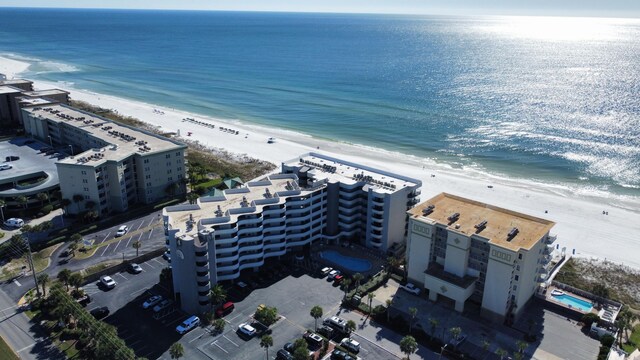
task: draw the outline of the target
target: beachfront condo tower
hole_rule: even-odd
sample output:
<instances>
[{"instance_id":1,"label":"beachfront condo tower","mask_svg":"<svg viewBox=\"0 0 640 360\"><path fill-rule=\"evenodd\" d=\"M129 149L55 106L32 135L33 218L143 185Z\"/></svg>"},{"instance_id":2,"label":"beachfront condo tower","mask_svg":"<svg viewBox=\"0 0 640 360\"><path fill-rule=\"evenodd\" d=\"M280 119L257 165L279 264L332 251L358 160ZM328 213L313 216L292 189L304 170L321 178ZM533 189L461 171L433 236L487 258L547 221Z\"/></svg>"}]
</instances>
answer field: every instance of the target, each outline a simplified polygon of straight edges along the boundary
<instances>
[{"instance_id":1,"label":"beachfront condo tower","mask_svg":"<svg viewBox=\"0 0 640 360\"><path fill-rule=\"evenodd\" d=\"M407 211L417 203L421 181L314 153L309 153L282 164L281 172L246 183L243 187L221 191L213 196L201 197L195 203L166 207L163 211L165 230L170 246L175 297L183 310L192 313L199 313L210 309L209 291L217 282L237 280L243 271L257 271L268 258L277 258L292 252L305 253L311 244L319 242L334 243L347 241L385 252L397 243L403 243L407 227Z\"/></svg>"},{"instance_id":2,"label":"beachfront condo tower","mask_svg":"<svg viewBox=\"0 0 640 360\"><path fill-rule=\"evenodd\" d=\"M78 214L94 210L98 216L116 212L125 212L135 203L147 204L155 202L168 196L186 191L184 154L187 145L139 129L116 123L102 117L64 105L41 106L22 108L22 119L26 133L49 145L53 149L58 149L60 159L56 164L62 197L72 202L66 209L69 214Z\"/></svg>"},{"instance_id":3,"label":"beachfront condo tower","mask_svg":"<svg viewBox=\"0 0 640 360\"><path fill-rule=\"evenodd\" d=\"M548 275L555 236L549 235L554 223L550 221L445 193L441 193L409 210L409 225L407 241L408 280L428 291L429 300L451 303L457 311L462 312L467 302L472 302L480 306L482 316L497 321L512 322L521 314L525 306Z\"/></svg>"}]
</instances>

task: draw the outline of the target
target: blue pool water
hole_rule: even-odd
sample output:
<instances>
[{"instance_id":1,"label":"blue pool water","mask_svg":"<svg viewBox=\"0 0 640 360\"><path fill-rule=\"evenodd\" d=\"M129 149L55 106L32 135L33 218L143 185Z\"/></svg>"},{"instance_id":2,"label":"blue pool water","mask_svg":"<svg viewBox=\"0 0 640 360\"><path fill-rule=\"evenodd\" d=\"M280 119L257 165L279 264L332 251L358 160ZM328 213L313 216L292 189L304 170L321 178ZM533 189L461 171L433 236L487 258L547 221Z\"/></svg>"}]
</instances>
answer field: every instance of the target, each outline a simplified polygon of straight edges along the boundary
<instances>
[{"instance_id":1,"label":"blue pool water","mask_svg":"<svg viewBox=\"0 0 640 360\"><path fill-rule=\"evenodd\" d=\"M370 261L367 260L343 255L336 251L331 250L327 250L322 252L322 258L339 265L349 271L354 272L365 272L370 270L372 266Z\"/></svg>"},{"instance_id":2,"label":"blue pool water","mask_svg":"<svg viewBox=\"0 0 640 360\"><path fill-rule=\"evenodd\" d=\"M552 295L554 299L572 308L576 308L584 312L590 312L593 306L592 303L575 297L565 294L561 295Z\"/></svg>"}]
</instances>

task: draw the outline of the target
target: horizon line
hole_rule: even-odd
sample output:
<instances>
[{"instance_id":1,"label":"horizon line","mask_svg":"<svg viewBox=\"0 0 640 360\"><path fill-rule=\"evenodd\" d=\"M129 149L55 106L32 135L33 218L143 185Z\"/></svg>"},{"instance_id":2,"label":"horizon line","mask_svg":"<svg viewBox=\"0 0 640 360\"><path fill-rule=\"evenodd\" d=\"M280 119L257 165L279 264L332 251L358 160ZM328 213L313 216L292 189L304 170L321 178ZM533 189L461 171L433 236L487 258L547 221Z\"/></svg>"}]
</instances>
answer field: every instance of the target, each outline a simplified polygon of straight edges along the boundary
<instances>
[{"instance_id":1,"label":"horizon line","mask_svg":"<svg viewBox=\"0 0 640 360\"><path fill-rule=\"evenodd\" d=\"M580 14L572 15L554 12L546 13L542 12L536 13L525 13L520 11L503 13L497 13L471 14L464 11L471 11L471 9L464 10L460 13L448 12L420 12L416 13L394 12L382 12L372 11L368 12L354 11L330 11L298 10L276 10L262 9L258 10L234 9L204 9L194 8L190 9L168 8L129 8L119 7L115 8L105 7L62 7L40 6L6 6L0 5L0 9L38 9L61 10L98 10L147 11L167 11L200 12L231 12L254 13L279 13L302 14L333 14L338 15L342 14L349 15L391 15L414 16L445 16L478 17L482 16L489 17L553 17L615 19L623 19L640 20L640 13L635 15L616 15L610 14L603 16L592 14Z\"/></svg>"}]
</instances>

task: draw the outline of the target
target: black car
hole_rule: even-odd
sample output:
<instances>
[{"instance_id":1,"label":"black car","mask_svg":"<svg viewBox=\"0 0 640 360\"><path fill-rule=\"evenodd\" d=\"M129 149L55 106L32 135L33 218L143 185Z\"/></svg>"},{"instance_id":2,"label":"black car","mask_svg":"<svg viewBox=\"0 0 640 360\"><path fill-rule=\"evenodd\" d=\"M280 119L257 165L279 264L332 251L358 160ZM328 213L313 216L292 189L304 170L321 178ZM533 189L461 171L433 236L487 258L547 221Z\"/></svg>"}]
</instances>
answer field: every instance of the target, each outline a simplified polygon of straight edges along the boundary
<instances>
[{"instance_id":1,"label":"black car","mask_svg":"<svg viewBox=\"0 0 640 360\"><path fill-rule=\"evenodd\" d=\"M106 317L109 315L110 311L108 308L109 307L103 306L105 307L101 307L91 310L91 315L98 319L98 320Z\"/></svg>"},{"instance_id":2,"label":"black car","mask_svg":"<svg viewBox=\"0 0 640 360\"><path fill-rule=\"evenodd\" d=\"M328 326L324 325L317 330L317 333L324 336L324 337L328 339L332 339L334 335L335 332L334 329Z\"/></svg>"},{"instance_id":3,"label":"black car","mask_svg":"<svg viewBox=\"0 0 640 360\"><path fill-rule=\"evenodd\" d=\"M333 360L356 360L354 357L343 351L337 350L337 349L333 351L330 358Z\"/></svg>"},{"instance_id":4,"label":"black car","mask_svg":"<svg viewBox=\"0 0 640 360\"><path fill-rule=\"evenodd\" d=\"M277 360L292 360L294 359L292 355L287 351L283 349L281 349L277 352L276 359Z\"/></svg>"}]
</instances>

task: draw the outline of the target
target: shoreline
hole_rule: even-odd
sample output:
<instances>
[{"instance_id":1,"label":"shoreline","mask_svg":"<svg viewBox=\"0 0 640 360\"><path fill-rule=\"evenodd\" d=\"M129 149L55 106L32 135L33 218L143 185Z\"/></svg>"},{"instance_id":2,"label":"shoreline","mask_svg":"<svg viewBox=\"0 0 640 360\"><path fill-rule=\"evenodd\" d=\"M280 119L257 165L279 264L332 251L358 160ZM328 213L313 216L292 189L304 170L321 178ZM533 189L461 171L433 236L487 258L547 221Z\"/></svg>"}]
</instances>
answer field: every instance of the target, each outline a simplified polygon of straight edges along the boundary
<instances>
[{"instance_id":1,"label":"shoreline","mask_svg":"<svg viewBox=\"0 0 640 360\"><path fill-rule=\"evenodd\" d=\"M601 258L640 268L640 198L620 195L601 196L586 194L575 194L575 190L565 186L530 182L524 180L510 179L468 168L457 169L434 160L380 149L369 146L324 140L290 130L274 128L244 122L240 120L224 120L173 109L165 106L150 104L73 88L62 84L35 80L34 85L36 89L59 88L70 92L71 99L84 101L104 108L116 110L120 114L133 117L167 132L180 132L180 138L195 141L210 148L220 148L237 156L246 155L279 164L308 151L318 151L350 161L417 178L423 181L421 201L425 201L441 192L448 192L534 216L545 218L557 222L552 232L557 234L560 249L566 246L568 255L575 249L577 256ZM0 73L6 73L7 78L18 77L29 68L29 64L0 56ZM214 129L184 121L188 117L216 125ZM239 131L238 135L220 131L219 127L230 128ZM277 139L272 145L266 142L271 136ZM602 215L603 210L609 211L611 215Z\"/></svg>"}]
</instances>

